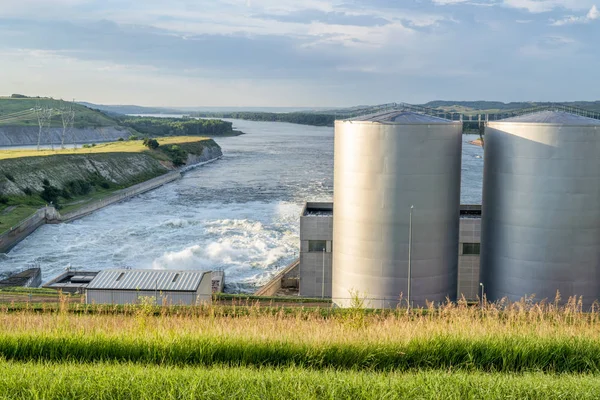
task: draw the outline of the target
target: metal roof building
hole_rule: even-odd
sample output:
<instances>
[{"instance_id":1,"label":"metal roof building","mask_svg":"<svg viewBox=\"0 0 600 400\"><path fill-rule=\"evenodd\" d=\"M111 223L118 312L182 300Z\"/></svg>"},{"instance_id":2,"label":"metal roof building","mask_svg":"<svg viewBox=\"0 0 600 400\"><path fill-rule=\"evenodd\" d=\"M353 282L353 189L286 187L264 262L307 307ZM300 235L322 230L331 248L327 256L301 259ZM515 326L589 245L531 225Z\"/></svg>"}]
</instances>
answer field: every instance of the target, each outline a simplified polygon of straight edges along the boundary
<instances>
[{"instance_id":1,"label":"metal roof building","mask_svg":"<svg viewBox=\"0 0 600 400\"><path fill-rule=\"evenodd\" d=\"M86 303L91 304L134 304L149 301L159 305L193 305L212 301L212 273L206 271L178 270L109 269L100 272L89 284L86 291Z\"/></svg>"}]
</instances>

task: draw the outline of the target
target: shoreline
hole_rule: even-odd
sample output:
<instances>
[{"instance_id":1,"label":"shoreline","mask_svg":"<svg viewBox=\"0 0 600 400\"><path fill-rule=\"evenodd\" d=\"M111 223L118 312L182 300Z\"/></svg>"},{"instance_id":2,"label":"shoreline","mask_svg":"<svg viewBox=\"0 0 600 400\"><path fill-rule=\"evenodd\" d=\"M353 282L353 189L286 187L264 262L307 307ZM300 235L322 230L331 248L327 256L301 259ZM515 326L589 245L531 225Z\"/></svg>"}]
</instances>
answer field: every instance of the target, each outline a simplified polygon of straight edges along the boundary
<instances>
[{"instance_id":1,"label":"shoreline","mask_svg":"<svg viewBox=\"0 0 600 400\"><path fill-rule=\"evenodd\" d=\"M137 184L114 192L108 195L104 198L95 200L89 203L84 204L79 208L63 215L52 206L48 206L40 208L32 215L7 231L0 235L0 254L6 254L19 243L25 239L34 232L41 226L47 224L55 224L68 223L92 214L97 211L109 206L148 192L180 179L184 173L207 164L214 162L222 158L222 155L206 161L203 161L171 171L159 176Z\"/></svg>"}]
</instances>

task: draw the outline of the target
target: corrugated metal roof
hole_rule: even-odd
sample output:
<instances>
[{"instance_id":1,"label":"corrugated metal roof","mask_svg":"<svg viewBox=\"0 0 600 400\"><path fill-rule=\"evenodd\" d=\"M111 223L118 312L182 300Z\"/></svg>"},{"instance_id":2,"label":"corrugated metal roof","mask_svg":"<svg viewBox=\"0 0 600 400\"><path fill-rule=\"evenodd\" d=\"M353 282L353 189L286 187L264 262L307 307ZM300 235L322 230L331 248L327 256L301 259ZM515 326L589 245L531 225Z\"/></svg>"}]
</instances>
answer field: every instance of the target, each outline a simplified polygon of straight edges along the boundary
<instances>
[{"instance_id":1,"label":"corrugated metal roof","mask_svg":"<svg viewBox=\"0 0 600 400\"><path fill-rule=\"evenodd\" d=\"M446 124L459 123L456 121L452 121L442 118L414 112L400 111L389 111L350 119L348 121L360 121L383 122L390 122L402 124L432 124L448 123Z\"/></svg>"},{"instance_id":2,"label":"corrugated metal roof","mask_svg":"<svg viewBox=\"0 0 600 400\"><path fill-rule=\"evenodd\" d=\"M585 125L596 125L600 126L600 120L598 120L562 111L541 111L539 112L531 113L496 121L501 123L505 122L514 123L541 123L558 124L574 126Z\"/></svg>"},{"instance_id":3,"label":"corrugated metal roof","mask_svg":"<svg viewBox=\"0 0 600 400\"><path fill-rule=\"evenodd\" d=\"M174 270L114 269L102 270L86 288L91 289L139 290L180 291L196 291L206 271Z\"/></svg>"}]
</instances>

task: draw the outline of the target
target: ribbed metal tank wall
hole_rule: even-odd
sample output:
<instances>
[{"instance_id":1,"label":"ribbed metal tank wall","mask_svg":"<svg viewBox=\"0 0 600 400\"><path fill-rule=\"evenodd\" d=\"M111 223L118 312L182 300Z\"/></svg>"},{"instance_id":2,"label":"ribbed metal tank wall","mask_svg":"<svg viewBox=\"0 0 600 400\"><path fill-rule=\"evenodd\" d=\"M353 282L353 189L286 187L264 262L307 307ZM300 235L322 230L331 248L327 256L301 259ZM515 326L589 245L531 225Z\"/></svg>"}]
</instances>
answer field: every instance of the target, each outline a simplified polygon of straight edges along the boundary
<instances>
[{"instance_id":1,"label":"ribbed metal tank wall","mask_svg":"<svg viewBox=\"0 0 600 400\"><path fill-rule=\"evenodd\" d=\"M406 306L408 276L409 224L410 206L414 205L413 215L411 301L413 305L425 305L425 301L443 302L448 297L452 300L456 295L462 136L462 124L415 113L392 112L358 120L335 121L333 248L333 300L340 307L352 306L353 300L364 299L367 307L396 307L402 294Z\"/></svg>"},{"instance_id":2,"label":"ribbed metal tank wall","mask_svg":"<svg viewBox=\"0 0 600 400\"><path fill-rule=\"evenodd\" d=\"M535 295L535 300L547 299L553 302L558 290L564 302L573 295L582 296L586 308L600 296L600 121L561 112L548 111L489 123L485 137L482 231L481 277L488 300L493 301L506 297L513 302L523 297Z\"/></svg>"}]
</instances>

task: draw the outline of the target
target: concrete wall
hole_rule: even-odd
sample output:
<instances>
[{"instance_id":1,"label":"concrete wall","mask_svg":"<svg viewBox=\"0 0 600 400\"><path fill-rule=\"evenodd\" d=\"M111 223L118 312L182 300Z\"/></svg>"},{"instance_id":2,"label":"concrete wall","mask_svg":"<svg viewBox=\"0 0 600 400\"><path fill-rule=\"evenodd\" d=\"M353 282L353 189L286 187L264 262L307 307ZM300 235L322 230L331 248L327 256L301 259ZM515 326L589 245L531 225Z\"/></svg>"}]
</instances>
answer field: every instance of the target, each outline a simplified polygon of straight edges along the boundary
<instances>
[{"instance_id":1,"label":"concrete wall","mask_svg":"<svg viewBox=\"0 0 600 400\"><path fill-rule=\"evenodd\" d=\"M134 196L154 189L172 181L179 179L181 176L181 171L174 171L144 182L116 192L111 196L82 207L77 210L64 215L60 215L54 219L49 219L49 223L69 222L90 214L100 209L110 205L124 200Z\"/></svg>"},{"instance_id":2,"label":"concrete wall","mask_svg":"<svg viewBox=\"0 0 600 400\"><path fill-rule=\"evenodd\" d=\"M203 304L210 304L212 301L212 276L213 276L212 272L207 272L203 274L200 284L196 293L196 305Z\"/></svg>"},{"instance_id":3,"label":"concrete wall","mask_svg":"<svg viewBox=\"0 0 600 400\"><path fill-rule=\"evenodd\" d=\"M307 297L321 297L324 284L325 297L331 297L332 289L332 250L333 218L330 216L301 216L300 221L300 280L299 284L300 296ZM309 240L323 240L327 241L327 246L325 254L322 252L309 252ZM325 262L325 279L323 283L323 259Z\"/></svg>"},{"instance_id":4,"label":"concrete wall","mask_svg":"<svg viewBox=\"0 0 600 400\"><path fill-rule=\"evenodd\" d=\"M174 171L161 176L116 192L109 197L89 204L75 211L62 215L53 207L45 207L40 209L32 216L4 234L0 235L0 253L6 253L42 225L46 223L55 223L69 222L90 214L100 209L123 200L156 188L180 178L182 174L178 171Z\"/></svg>"},{"instance_id":5,"label":"concrete wall","mask_svg":"<svg viewBox=\"0 0 600 400\"><path fill-rule=\"evenodd\" d=\"M459 251L458 284L458 298L464 295L465 299L472 301L477 300L480 292L479 280L480 262L480 255L463 255L463 243L481 243L481 218L460 218Z\"/></svg>"},{"instance_id":6,"label":"concrete wall","mask_svg":"<svg viewBox=\"0 0 600 400\"><path fill-rule=\"evenodd\" d=\"M255 295L260 296L273 296L282 288L282 284L284 280L291 278L298 273L299 260L295 260L284 269L280 272L272 279L265 285L255 292Z\"/></svg>"},{"instance_id":7,"label":"concrete wall","mask_svg":"<svg viewBox=\"0 0 600 400\"><path fill-rule=\"evenodd\" d=\"M52 207L45 207L40 209L33 215L24 221L12 228L8 231L0 235L0 253L6 253L12 249L17 244L37 229L41 225L45 224L47 215L53 217L57 214L56 210Z\"/></svg>"}]
</instances>

